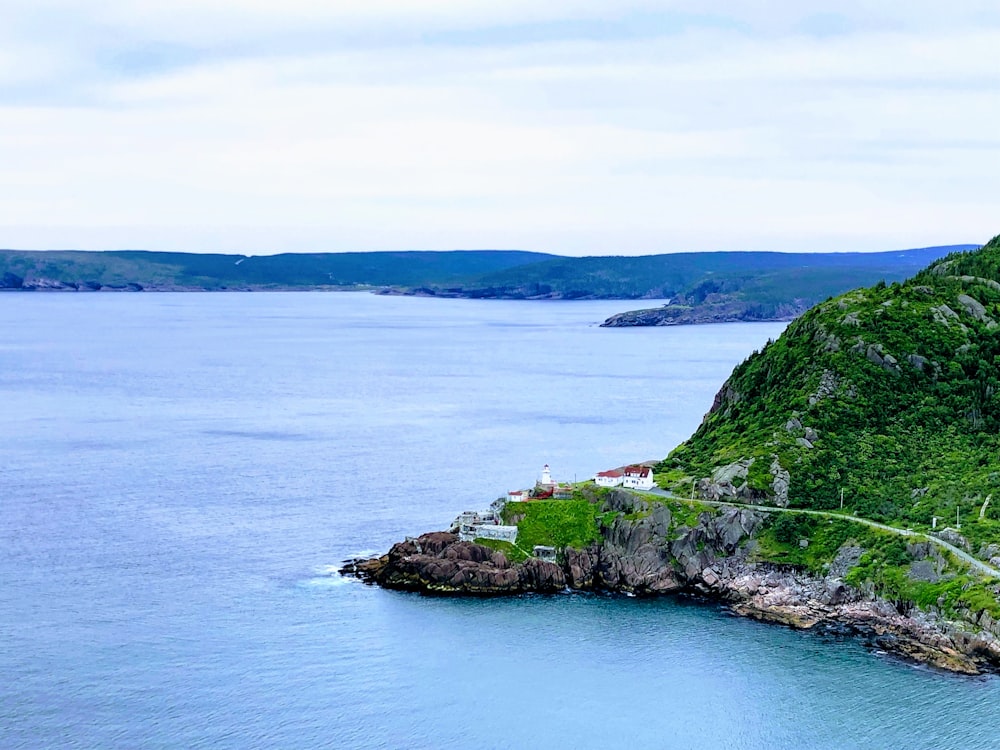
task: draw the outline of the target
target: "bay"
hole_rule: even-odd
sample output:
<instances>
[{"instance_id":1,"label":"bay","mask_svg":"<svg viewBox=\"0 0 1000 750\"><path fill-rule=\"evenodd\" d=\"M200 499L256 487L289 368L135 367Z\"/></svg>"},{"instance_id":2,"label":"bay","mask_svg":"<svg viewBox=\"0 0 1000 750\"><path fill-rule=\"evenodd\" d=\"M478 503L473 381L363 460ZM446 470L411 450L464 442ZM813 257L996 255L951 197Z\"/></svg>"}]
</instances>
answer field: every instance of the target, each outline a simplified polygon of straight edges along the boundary
<instances>
[{"instance_id":1,"label":"bay","mask_svg":"<svg viewBox=\"0 0 1000 750\"><path fill-rule=\"evenodd\" d=\"M776 323L652 329L600 329L600 320L629 306L620 302L547 303L417 299L356 294L0 294L0 673L6 677L0 708L1 745L14 748L180 747L485 748L577 747L744 748L989 748L1000 734L1000 681L952 677L871 654L853 639L835 640L731 617L720 608L679 599L643 600L573 595L495 600L431 599L373 589L335 575L344 558L383 550L404 536L443 527L462 509L481 507L508 489L530 485L545 462L558 479L580 479L625 462L662 457L694 430L732 366L782 330Z\"/></svg>"}]
</instances>

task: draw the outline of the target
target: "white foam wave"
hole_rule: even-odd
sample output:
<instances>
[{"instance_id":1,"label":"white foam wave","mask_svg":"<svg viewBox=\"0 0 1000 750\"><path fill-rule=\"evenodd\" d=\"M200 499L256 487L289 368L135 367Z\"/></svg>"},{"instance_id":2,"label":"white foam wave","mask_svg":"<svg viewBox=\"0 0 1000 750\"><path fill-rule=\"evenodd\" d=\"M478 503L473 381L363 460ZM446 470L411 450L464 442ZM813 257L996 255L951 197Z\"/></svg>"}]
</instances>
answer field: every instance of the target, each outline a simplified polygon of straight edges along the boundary
<instances>
[{"instance_id":1,"label":"white foam wave","mask_svg":"<svg viewBox=\"0 0 1000 750\"><path fill-rule=\"evenodd\" d=\"M328 588L336 588L354 583L356 579L345 577L335 572L329 575L311 578L302 582L301 585L309 587Z\"/></svg>"}]
</instances>

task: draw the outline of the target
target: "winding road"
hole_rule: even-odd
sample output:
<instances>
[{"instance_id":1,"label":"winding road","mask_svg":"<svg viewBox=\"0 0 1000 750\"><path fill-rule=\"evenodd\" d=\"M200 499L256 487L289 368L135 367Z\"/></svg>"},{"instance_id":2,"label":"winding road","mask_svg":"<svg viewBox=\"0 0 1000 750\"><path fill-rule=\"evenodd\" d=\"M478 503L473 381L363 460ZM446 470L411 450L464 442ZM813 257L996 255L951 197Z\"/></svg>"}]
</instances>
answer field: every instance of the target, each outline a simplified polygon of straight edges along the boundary
<instances>
[{"instance_id":1,"label":"winding road","mask_svg":"<svg viewBox=\"0 0 1000 750\"><path fill-rule=\"evenodd\" d=\"M988 576L1000 578L1000 570L974 557L960 548L935 536L906 529L901 529L853 515L824 511L756 505L722 501L711 501L698 499L693 502L716 507L734 507L772 513L792 513L852 521L905 537L916 537L930 542L946 550L965 562L971 567ZM675 500L690 501L669 491L657 488L643 492Z\"/></svg>"}]
</instances>

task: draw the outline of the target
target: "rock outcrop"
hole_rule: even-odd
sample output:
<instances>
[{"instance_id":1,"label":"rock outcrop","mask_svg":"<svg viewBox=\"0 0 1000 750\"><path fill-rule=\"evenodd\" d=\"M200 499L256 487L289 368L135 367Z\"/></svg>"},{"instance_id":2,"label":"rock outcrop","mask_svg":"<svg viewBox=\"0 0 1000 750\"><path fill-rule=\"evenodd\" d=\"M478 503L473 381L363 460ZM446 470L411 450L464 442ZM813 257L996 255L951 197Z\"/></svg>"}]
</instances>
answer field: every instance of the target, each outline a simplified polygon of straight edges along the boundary
<instances>
[{"instance_id":1,"label":"rock outcrop","mask_svg":"<svg viewBox=\"0 0 1000 750\"><path fill-rule=\"evenodd\" d=\"M382 558L350 561L341 572L387 588L441 595L495 596L575 590L647 596L686 592L726 602L736 614L798 628L826 628L861 634L881 649L947 670L971 674L1000 668L1000 624L986 613L969 612L958 622L947 620L933 608L923 611L881 599L871 592L846 585L844 578L865 552L860 547L844 545L821 578L799 569L757 560L755 536L766 518L763 512L735 506L698 514L696 521L677 519L668 506L642 499L626 490L615 490L594 511L616 515L601 526L601 541L582 549L564 548L557 564L534 558L512 564L503 553L475 543L461 541L449 532L434 532L398 543ZM933 545L916 543L913 553L932 562L914 571L914 575L933 574Z\"/></svg>"},{"instance_id":2,"label":"rock outcrop","mask_svg":"<svg viewBox=\"0 0 1000 750\"><path fill-rule=\"evenodd\" d=\"M432 532L394 545L386 556L372 560L351 561L342 571L387 588L434 594L497 595L532 592L551 593L563 590L567 585L562 567L553 563L531 558L520 564L512 564L503 553L475 543L460 541L457 535L446 532Z\"/></svg>"},{"instance_id":3,"label":"rock outcrop","mask_svg":"<svg viewBox=\"0 0 1000 750\"><path fill-rule=\"evenodd\" d=\"M735 322L789 322L804 313L808 306L800 300L792 300L772 306L735 299L725 299L716 301L704 301L698 304L690 305L683 304L682 300L662 307L629 311L611 316L602 323L602 327L643 327Z\"/></svg>"}]
</instances>

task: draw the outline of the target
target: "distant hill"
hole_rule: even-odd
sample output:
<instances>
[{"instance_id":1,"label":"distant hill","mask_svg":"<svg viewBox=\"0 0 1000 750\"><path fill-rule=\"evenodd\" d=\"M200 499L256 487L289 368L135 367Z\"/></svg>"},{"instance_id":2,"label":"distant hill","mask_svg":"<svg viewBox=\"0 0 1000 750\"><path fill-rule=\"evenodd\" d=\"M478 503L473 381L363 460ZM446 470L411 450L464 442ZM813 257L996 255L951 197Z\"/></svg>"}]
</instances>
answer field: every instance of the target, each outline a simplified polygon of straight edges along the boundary
<instances>
[{"instance_id":1,"label":"distant hill","mask_svg":"<svg viewBox=\"0 0 1000 750\"><path fill-rule=\"evenodd\" d=\"M124 289L177 290L363 288L397 287L408 288L434 284L447 285L461 284L485 274L555 257L541 253L499 250L453 251L349 252L345 253L285 254L262 256L136 251L31 251L1 250L0 255L0 286L34 289Z\"/></svg>"},{"instance_id":2,"label":"distant hill","mask_svg":"<svg viewBox=\"0 0 1000 750\"><path fill-rule=\"evenodd\" d=\"M630 257L614 256L574 258L556 257L534 264L501 270L482 276L477 282L492 289L499 296L536 296L540 294L573 298L583 296L630 299L671 297L682 293L705 296L721 288L741 288L752 280L758 292L776 291L785 280L801 277L804 291L827 286L830 276L848 281L856 277L898 273L900 280L952 251L974 249L974 244L878 253L699 252Z\"/></svg>"},{"instance_id":3,"label":"distant hill","mask_svg":"<svg viewBox=\"0 0 1000 750\"><path fill-rule=\"evenodd\" d=\"M809 253L729 252L683 253L633 257L613 256L575 258L557 257L486 273L465 284L428 286L395 292L449 297L499 299L670 299L669 306L623 313L608 320L606 326L666 325L736 321L792 320L817 302L855 287L903 280L948 253L976 249L976 245L969 244L875 253Z\"/></svg>"},{"instance_id":4,"label":"distant hill","mask_svg":"<svg viewBox=\"0 0 1000 750\"><path fill-rule=\"evenodd\" d=\"M719 253L714 268L705 269L705 260L696 254L661 274L666 281L657 296L670 299L670 305L622 313L608 319L604 325L609 327L654 326L715 322L792 320L816 303L849 289L882 281L891 282L904 280L930 263L950 253L977 249L977 245L956 245L871 254L853 253L831 254Z\"/></svg>"},{"instance_id":5,"label":"distant hill","mask_svg":"<svg viewBox=\"0 0 1000 750\"><path fill-rule=\"evenodd\" d=\"M260 256L134 251L0 251L0 288L32 290L245 290L372 289L381 293L457 298L506 299L670 299L670 306L616 315L607 325L662 325L739 320L791 320L819 301L859 286L904 280L928 264L952 252L974 249L974 244L875 253L700 252L631 257L611 256L572 258L530 252L506 250L288 254Z\"/></svg>"}]
</instances>

